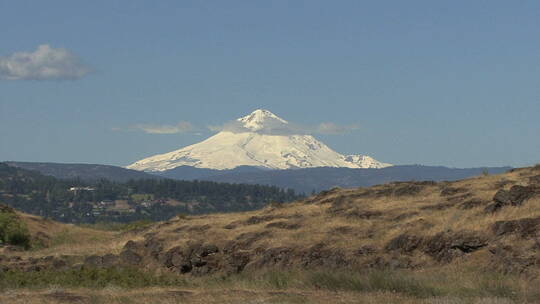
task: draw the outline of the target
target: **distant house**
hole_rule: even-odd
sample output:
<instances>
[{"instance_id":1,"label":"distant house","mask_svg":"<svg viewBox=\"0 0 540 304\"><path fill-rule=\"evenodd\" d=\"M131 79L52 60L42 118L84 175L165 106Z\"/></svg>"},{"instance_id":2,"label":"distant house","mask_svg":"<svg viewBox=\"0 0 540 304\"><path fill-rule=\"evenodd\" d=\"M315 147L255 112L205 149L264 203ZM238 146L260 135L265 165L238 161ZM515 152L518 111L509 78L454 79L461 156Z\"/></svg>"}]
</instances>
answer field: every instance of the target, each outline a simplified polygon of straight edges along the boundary
<instances>
[{"instance_id":1,"label":"distant house","mask_svg":"<svg viewBox=\"0 0 540 304\"><path fill-rule=\"evenodd\" d=\"M86 191L95 191L95 188L89 187L72 187L68 190L73 192Z\"/></svg>"}]
</instances>

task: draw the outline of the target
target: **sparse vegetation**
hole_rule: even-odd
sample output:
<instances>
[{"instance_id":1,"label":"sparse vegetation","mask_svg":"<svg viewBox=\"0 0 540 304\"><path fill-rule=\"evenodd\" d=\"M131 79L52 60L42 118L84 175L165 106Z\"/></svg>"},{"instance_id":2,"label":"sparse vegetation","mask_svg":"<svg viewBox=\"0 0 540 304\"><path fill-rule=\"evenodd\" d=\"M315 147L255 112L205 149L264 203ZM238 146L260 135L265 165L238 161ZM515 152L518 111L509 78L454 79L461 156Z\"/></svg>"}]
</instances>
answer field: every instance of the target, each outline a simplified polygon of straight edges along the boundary
<instances>
[{"instance_id":1,"label":"sparse vegetation","mask_svg":"<svg viewBox=\"0 0 540 304\"><path fill-rule=\"evenodd\" d=\"M158 286L187 286L186 279L177 275L167 273L159 275L133 268L118 268L90 268L63 270L59 271L47 270L37 272L9 271L0 272L0 290L23 288L48 288L52 287L73 288L103 288L109 286L115 286L123 288L136 288Z\"/></svg>"},{"instance_id":2,"label":"sparse vegetation","mask_svg":"<svg viewBox=\"0 0 540 304\"><path fill-rule=\"evenodd\" d=\"M25 223L13 212L7 211L0 211L0 242L3 243L23 247L27 249L30 247L30 235Z\"/></svg>"}]
</instances>

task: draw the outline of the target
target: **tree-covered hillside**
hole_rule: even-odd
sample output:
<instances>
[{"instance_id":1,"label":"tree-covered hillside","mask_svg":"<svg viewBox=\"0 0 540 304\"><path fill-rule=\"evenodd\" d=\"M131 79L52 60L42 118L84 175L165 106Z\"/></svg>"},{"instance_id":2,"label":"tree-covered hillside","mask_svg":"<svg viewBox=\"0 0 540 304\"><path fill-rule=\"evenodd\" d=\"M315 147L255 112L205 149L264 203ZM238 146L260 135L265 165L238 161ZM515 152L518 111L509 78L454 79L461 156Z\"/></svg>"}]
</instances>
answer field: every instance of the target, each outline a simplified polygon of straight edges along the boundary
<instances>
[{"instance_id":1,"label":"tree-covered hillside","mask_svg":"<svg viewBox=\"0 0 540 304\"><path fill-rule=\"evenodd\" d=\"M123 183L102 179L92 182L77 180L61 180L35 172L0 163L0 201L19 210L65 222L74 222L93 223L97 221L115 221L124 222L143 219L160 220L167 219L179 213L194 214L241 211L257 209L271 202L286 202L294 200L300 197L292 190L285 190L271 186L220 183L205 181L178 181L166 179L149 179L133 180Z\"/></svg>"}]
</instances>

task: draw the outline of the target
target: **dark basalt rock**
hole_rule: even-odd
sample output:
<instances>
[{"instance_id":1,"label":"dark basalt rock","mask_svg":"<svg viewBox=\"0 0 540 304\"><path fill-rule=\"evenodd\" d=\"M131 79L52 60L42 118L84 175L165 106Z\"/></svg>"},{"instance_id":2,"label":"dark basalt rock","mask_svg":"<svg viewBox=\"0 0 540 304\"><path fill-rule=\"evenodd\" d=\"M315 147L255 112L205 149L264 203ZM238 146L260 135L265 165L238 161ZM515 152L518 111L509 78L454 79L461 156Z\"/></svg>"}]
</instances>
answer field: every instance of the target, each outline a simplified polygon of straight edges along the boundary
<instances>
[{"instance_id":1,"label":"dark basalt rock","mask_svg":"<svg viewBox=\"0 0 540 304\"><path fill-rule=\"evenodd\" d=\"M486 207L485 211L489 213L493 213L506 206L518 206L528 199L536 195L540 194L540 188L531 186L523 186L515 185L510 188L510 190L499 190L495 195L493 199L493 203Z\"/></svg>"},{"instance_id":2,"label":"dark basalt rock","mask_svg":"<svg viewBox=\"0 0 540 304\"><path fill-rule=\"evenodd\" d=\"M420 237L415 236L406 234L401 234L393 239L386 245L385 249L388 251L393 251L398 250L404 253L410 253L420 247L422 243L423 239Z\"/></svg>"},{"instance_id":3,"label":"dark basalt rock","mask_svg":"<svg viewBox=\"0 0 540 304\"><path fill-rule=\"evenodd\" d=\"M373 246L369 245L366 245L361 247L353 253L360 256L371 255L377 253L377 248Z\"/></svg>"},{"instance_id":4,"label":"dark basalt rock","mask_svg":"<svg viewBox=\"0 0 540 304\"><path fill-rule=\"evenodd\" d=\"M533 176L529 178L529 183L532 184L539 185L540 183L540 175L535 175L537 176Z\"/></svg>"},{"instance_id":5,"label":"dark basalt rock","mask_svg":"<svg viewBox=\"0 0 540 304\"><path fill-rule=\"evenodd\" d=\"M102 257L102 263L104 267L111 267L115 266L119 263L120 259L119 256L112 254L107 254Z\"/></svg>"},{"instance_id":6,"label":"dark basalt rock","mask_svg":"<svg viewBox=\"0 0 540 304\"><path fill-rule=\"evenodd\" d=\"M535 218L525 218L517 220L505 221L498 221L494 223L492 227L492 231L498 236L515 233L519 235L524 238L537 236L540 230L540 217Z\"/></svg>"},{"instance_id":7,"label":"dark basalt rock","mask_svg":"<svg viewBox=\"0 0 540 304\"><path fill-rule=\"evenodd\" d=\"M234 252L227 256L225 263L226 267L226 271L230 273L239 273L244 270L246 266L250 261L251 257L249 252Z\"/></svg>"},{"instance_id":8,"label":"dark basalt rock","mask_svg":"<svg viewBox=\"0 0 540 304\"><path fill-rule=\"evenodd\" d=\"M378 211L362 210L354 209L344 214L348 218L365 219L369 219L382 216L383 214L382 212Z\"/></svg>"},{"instance_id":9,"label":"dark basalt rock","mask_svg":"<svg viewBox=\"0 0 540 304\"><path fill-rule=\"evenodd\" d=\"M399 187L393 191L393 194L396 196L410 196L418 194L422 189L423 187L419 185L413 184L410 184L406 185Z\"/></svg>"},{"instance_id":10,"label":"dark basalt rock","mask_svg":"<svg viewBox=\"0 0 540 304\"><path fill-rule=\"evenodd\" d=\"M506 205L518 206L522 204L526 200L530 198L536 194L540 193L539 189L535 187L529 186L521 186L517 185L511 187L509 191L503 190L499 190L495 195L493 199L496 202Z\"/></svg>"},{"instance_id":11,"label":"dark basalt rock","mask_svg":"<svg viewBox=\"0 0 540 304\"><path fill-rule=\"evenodd\" d=\"M51 267L55 270L63 270L68 268L69 266L67 262L61 259L55 259L52 263Z\"/></svg>"},{"instance_id":12,"label":"dark basalt rock","mask_svg":"<svg viewBox=\"0 0 540 304\"><path fill-rule=\"evenodd\" d=\"M253 225L258 224L263 222L267 222L272 220L275 219L275 216L253 216L249 218L243 223L246 225Z\"/></svg>"},{"instance_id":13,"label":"dark basalt rock","mask_svg":"<svg viewBox=\"0 0 540 304\"><path fill-rule=\"evenodd\" d=\"M96 255L93 255L86 257L84 261L84 266L93 267L102 267L103 265L103 260L101 256Z\"/></svg>"},{"instance_id":14,"label":"dark basalt rock","mask_svg":"<svg viewBox=\"0 0 540 304\"><path fill-rule=\"evenodd\" d=\"M414 212L408 212L401 214L397 216L392 219L394 221L401 221L405 219L406 219L419 215L419 214L420 213L412 211Z\"/></svg>"},{"instance_id":15,"label":"dark basalt rock","mask_svg":"<svg viewBox=\"0 0 540 304\"><path fill-rule=\"evenodd\" d=\"M124 246L123 248L124 250L128 250L137 251L140 247L140 245L134 241L133 240L129 240Z\"/></svg>"},{"instance_id":16,"label":"dark basalt rock","mask_svg":"<svg viewBox=\"0 0 540 304\"><path fill-rule=\"evenodd\" d=\"M440 262L449 262L455 258L480 249L488 245L487 239L481 236L471 232L462 232L458 233L446 232L441 232L425 240L423 248L424 252Z\"/></svg>"},{"instance_id":17,"label":"dark basalt rock","mask_svg":"<svg viewBox=\"0 0 540 304\"><path fill-rule=\"evenodd\" d=\"M210 229L212 227L209 225L194 225L196 226L191 226L188 228L186 229L190 232L204 232Z\"/></svg>"},{"instance_id":18,"label":"dark basalt rock","mask_svg":"<svg viewBox=\"0 0 540 304\"><path fill-rule=\"evenodd\" d=\"M443 210L451 208L454 206L454 203L440 203L436 204L420 207L421 210Z\"/></svg>"},{"instance_id":19,"label":"dark basalt rock","mask_svg":"<svg viewBox=\"0 0 540 304\"><path fill-rule=\"evenodd\" d=\"M329 248L328 249L324 243L320 243L313 246L301 253L301 257L300 264L304 267L329 267L334 268L343 267L347 266L351 264L345 257L344 253L342 251Z\"/></svg>"},{"instance_id":20,"label":"dark basalt rock","mask_svg":"<svg viewBox=\"0 0 540 304\"><path fill-rule=\"evenodd\" d=\"M469 191L465 188L451 187L450 186L442 189L440 194L442 195L440 196L451 196L462 193Z\"/></svg>"},{"instance_id":21,"label":"dark basalt rock","mask_svg":"<svg viewBox=\"0 0 540 304\"><path fill-rule=\"evenodd\" d=\"M292 223L284 221L280 221L276 222L270 223L265 226L267 228L277 228L282 229L293 230L301 228L301 225L298 223Z\"/></svg>"},{"instance_id":22,"label":"dark basalt rock","mask_svg":"<svg viewBox=\"0 0 540 304\"><path fill-rule=\"evenodd\" d=\"M463 210L472 209L483 205L487 203L486 202L479 199L471 199L467 201L466 201L459 206L460 209L465 209Z\"/></svg>"},{"instance_id":23,"label":"dark basalt rock","mask_svg":"<svg viewBox=\"0 0 540 304\"><path fill-rule=\"evenodd\" d=\"M159 254L163 251L163 243L161 240L154 238L150 238L143 243L144 249L143 249L146 254L154 258L157 258Z\"/></svg>"},{"instance_id":24,"label":"dark basalt rock","mask_svg":"<svg viewBox=\"0 0 540 304\"><path fill-rule=\"evenodd\" d=\"M131 250L125 250L121 252L120 256L120 260L124 263L130 265L139 265L142 261L142 257L138 254L135 252Z\"/></svg>"}]
</instances>

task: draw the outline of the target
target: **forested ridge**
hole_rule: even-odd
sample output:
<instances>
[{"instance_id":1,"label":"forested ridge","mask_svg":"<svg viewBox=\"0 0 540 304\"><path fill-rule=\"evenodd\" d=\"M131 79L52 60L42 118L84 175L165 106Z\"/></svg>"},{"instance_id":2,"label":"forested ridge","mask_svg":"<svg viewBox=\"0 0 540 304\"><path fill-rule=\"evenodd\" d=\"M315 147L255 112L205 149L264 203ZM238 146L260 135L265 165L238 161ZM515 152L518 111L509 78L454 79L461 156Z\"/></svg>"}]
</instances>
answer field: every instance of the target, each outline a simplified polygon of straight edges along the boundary
<instances>
[{"instance_id":1,"label":"forested ridge","mask_svg":"<svg viewBox=\"0 0 540 304\"><path fill-rule=\"evenodd\" d=\"M241 211L257 209L273 202L280 203L291 201L301 197L292 190L286 190L271 186L220 183L207 181L179 181L167 179L149 179L131 180L127 182L113 182L105 179L89 182L78 179L70 180L63 180L41 174L37 172L14 167L0 162L0 202L22 211L64 222L85 223L93 223L97 221L115 221L124 222L143 219L162 220L169 218L179 213L194 214Z\"/></svg>"}]
</instances>

